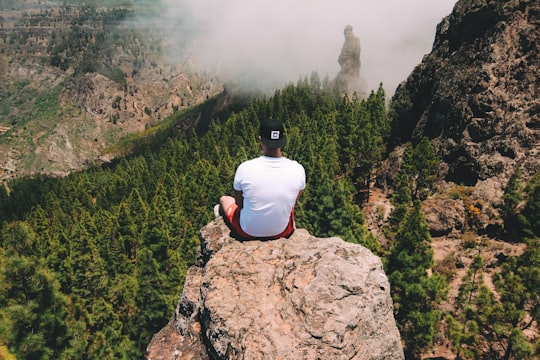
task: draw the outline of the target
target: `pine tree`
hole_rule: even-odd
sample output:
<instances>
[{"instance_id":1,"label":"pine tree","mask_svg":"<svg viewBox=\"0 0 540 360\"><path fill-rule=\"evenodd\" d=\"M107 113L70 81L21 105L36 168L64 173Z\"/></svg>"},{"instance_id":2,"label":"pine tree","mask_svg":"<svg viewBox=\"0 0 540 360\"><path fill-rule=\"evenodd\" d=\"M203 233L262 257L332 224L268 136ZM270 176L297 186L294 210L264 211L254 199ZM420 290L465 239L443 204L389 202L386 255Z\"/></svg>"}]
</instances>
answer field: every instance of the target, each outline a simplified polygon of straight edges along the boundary
<instances>
[{"instance_id":1,"label":"pine tree","mask_svg":"<svg viewBox=\"0 0 540 360\"><path fill-rule=\"evenodd\" d=\"M475 303L480 294L481 290L484 286L484 279L481 270L484 264L482 256L475 256L466 276L462 280L462 284L459 290L457 305L460 307L460 311L456 312L455 316L448 315L448 335L457 354L458 358L475 358L479 355L478 342L479 324L468 319L466 314L471 314L474 310Z\"/></svg>"},{"instance_id":2,"label":"pine tree","mask_svg":"<svg viewBox=\"0 0 540 360\"><path fill-rule=\"evenodd\" d=\"M131 215L131 211L127 202L121 202L117 209L117 213L116 215L118 222L117 234L115 236L119 244L119 248L128 259L134 261L141 241L139 231L141 224L137 224L135 218ZM117 269L120 271L123 269Z\"/></svg>"},{"instance_id":3,"label":"pine tree","mask_svg":"<svg viewBox=\"0 0 540 360\"><path fill-rule=\"evenodd\" d=\"M517 215L518 210L517 209L518 205L524 200L524 189L521 183L521 177L522 173L521 168L518 167L511 176L505 188L503 200L502 215L505 225L505 229L509 234L511 238L518 239L520 238L519 225Z\"/></svg>"},{"instance_id":4,"label":"pine tree","mask_svg":"<svg viewBox=\"0 0 540 360\"><path fill-rule=\"evenodd\" d=\"M413 197L421 200L425 200L429 194L435 181L437 180L438 168L440 161L430 140L425 136L414 148L412 159L415 171L414 181L415 185L414 190Z\"/></svg>"},{"instance_id":5,"label":"pine tree","mask_svg":"<svg viewBox=\"0 0 540 360\"><path fill-rule=\"evenodd\" d=\"M540 242L536 239L527 242L527 248L522 256L508 258L502 267L502 271L495 273L494 280L496 294L488 288L484 281L481 270L485 264L480 256L476 257L460 289L458 304L463 305L461 311L456 313L454 317L449 317L449 336L459 357L466 359L476 359L483 355L480 349L487 348L483 353L491 359L533 359L537 348L534 343L534 339L525 337L525 331L531 328L540 318Z\"/></svg>"},{"instance_id":6,"label":"pine tree","mask_svg":"<svg viewBox=\"0 0 540 360\"><path fill-rule=\"evenodd\" d=\"M519 214L518 219L522 227L523 236L529 238L536 238L540 237L540 172L538 172L530 179L526 188L527 198L527 202L521 213Z\"/></svg>"},{"instance_id":7,"label":"pine tree","mask_svg":"<svg viewBox=\"0 0 540 360\"><path fill-rule=\"evenodd\" d=\"M395 233L398 229L400 224L406 216L408 210L412 204L412 199L410 187L410 179L406 172L400 170L396 176L395 182L394 191L392 195L391 202L394 206L389 218L389 222L391 231Z\"/></svg>"},{"instance_id":8,"label":"pine tree","mask_svg":"<svg viewBox=\"0 0 540 360\"><path fill-rule=\"evenodd\" d=\"M172 240L169 231L169 221L171 216L166 198L165 191L162 185L158 185L149 210L148 221L148 225L143 234L143 243L144 247L150 249L153 253L153 257L161 264L167 261L167 255L168 247Z\"/></svg>"},{"instance_id":9,"label":"pine tree","mask_svg":"<svg viewBox=\"0 0 540 360\"><path fill-rule=\"evenodd\" d=\"M66 323L68 316L66 309L67 301L60 291L60 284L54 276L42 263L37 257L28 253L27 249L12 244L6 248L7 252L0 250L0 339L4 340L17 358L24 359L61 358L66 343L69 339ZM26 245L32 243L35 236L24 223L16 223L3 230L3 238L17 239Z\"/></svg>"},{"instance_id":10,"label":"pine tree","mask_svg":"<svg viewBox=\"0 0 540 360\"><path fill-rule=\"evenodd\" d=\"M527 240L527 247L524 254L517 258L510 258L503 266L502 271L494 275L494 282L500 297L501 306L500 321L497 321L498 326L487 326L497 333L497 339L499 343L505 344L502 359L525 359L533 356L538 348L530 339L525 336L524 332L531 328L534 323L539 324L540 318L540 238Z\"/></svg>"},{"instance_id":11,"label":"pine tree","mask_svg":"<svg viewBox=\"0 0 540 360\"><path fill-rule=\"evenodd\" d=\"M43 269L48 270L59 283L67 313L64 322L68 330L59 348L65 358L140 358L149 339L170 317L188 266L196 260L199 229L212 219L212 207L222 195L231 191L232 176L239 163L260 154L257 138L260 118L277 117L285 123L289 141L283 153L305 165L308 186L295 211L297 224L320 236L340 236L348 241L361 243L378 253L378 244L366 229L360 205L362 196L369 187L370 176L381 158L388 129L385 111L385 97L382 87L364 100L328 94L328 78L321 84L315 73L276 92L273 97L253 100L248 106L225 119L217 119L205 130L194 128L178 132L180 116L170 121L173 126L152 140L144 139L138 144L127 145L135 154L64 178L53 179L42 176L10 182L10 194L0 192L0 206L8 215L2 214L3 233L0 251L18 251L19 255L38 258ZM419 305L420 313L406 307L408 298L415 304L430 304L442 285L436 276L426 277L426 269L432 265L417 254L407 260L407 250L400 251L397 236L394 263L413 268L393 271L396 290L396 303L405 329L429 328L438 314L429 312L428 305ZM414 170L402 170L392 202L403 211L393 213L394 231L401 237L413 232L413 225L404 226L405 222L421 221L408 214L414 192L410 185ZM420 332L422 343L429 342L430 331ZM168 130L175 136L164 141ZM30 310L29 318L39 316ZM420 232L411 236L425 236Z\"/></svg>"},{"instance_id":12,"label":"pine tree","mask_svg":"<svg viewBox=\"0 0 540 360\"><path fill-rule=\"evenodd\" d=\"M37 256L35 249L36 238L36 234L32 228L26 222L18 221L17 222L9 223L2 232L2 248L6 250L10 253L16 256L26 256L28 257Z\"/></svg>"},{"instance_id":13,"label":"pine tree","mask_svg":"<svg viewBox=\"0 0 540 360\"><path fill-rule=\"evenodd\" d=\"M136 310L132 317L129 325L130 329L131 337L135 342L137 348L143 352L153 335L163 327L173 312L173 304L167 304L162 292L164 279L158 270L159 266L153 256L152 252L148 249L142 249L137 256L138 269L137 272L137 292L135 300Z\"/></svg>"},{"instance_id":14,"label":"pine tree","mask_svg":"<svg viewBox=\"0 0 540 360\"><path fill-rule=\"evenodd\" d=\"M0 224L4 223L3 222L8 220L8 215L9 217L10 212L8 211L9 199L6 187L4 185L0 185Z\"/></svg>"},{"instance_id":15,"label":"pine tree","mask_svg":"<svg viewBox=\"0 0 540 360\"><path fill-rule=\"evenodd\" d=\"M447 286L444 277L435 273L428 277L428 271L434 266L433 253L428 226L421 211L419 203L417 203L406 214L399 226L394 243L387 258L386 270L392 287L392 294L395 310L395 318L401 333L402 338L405 343L406 359L418 359L421 351L433 343L433 338L436 332L436 328L441 316L441 312L435 309L435 304L439 303L447 295Z\"/></svg>"},{"instance_id":16,"label":"pine tree","mask_svg":"<svg viewBox=\"0 0 540 360\"><path fill-rule=\"evenodd\" d=\"M44 258L49 255L51 250L52 234L53 230L51 229L52 225L49 216L43 208L38 203L32 210L29 217L30 225L35 233L39 235L39 240L35 244L35 252L40 258Z\"/></svg>"},{"instance_id":17,"label":"pine tree","mask_svg":"<svg viewBox=\"0 0 540 360\"><path fill-rule=\"evenodd\" d=\"M72 286L71 291L75 293L84 303L89 304L95 299L102 297L106 294L109 278L107 273L105 264L101 256L99 246L97 242L97 231L91 217L84 210L81 214L81 221L77 224L73 225L69 234L69 256L65 261L69 262L71 271L71 277L70 282Z\"/></svg>"}]
</instances>

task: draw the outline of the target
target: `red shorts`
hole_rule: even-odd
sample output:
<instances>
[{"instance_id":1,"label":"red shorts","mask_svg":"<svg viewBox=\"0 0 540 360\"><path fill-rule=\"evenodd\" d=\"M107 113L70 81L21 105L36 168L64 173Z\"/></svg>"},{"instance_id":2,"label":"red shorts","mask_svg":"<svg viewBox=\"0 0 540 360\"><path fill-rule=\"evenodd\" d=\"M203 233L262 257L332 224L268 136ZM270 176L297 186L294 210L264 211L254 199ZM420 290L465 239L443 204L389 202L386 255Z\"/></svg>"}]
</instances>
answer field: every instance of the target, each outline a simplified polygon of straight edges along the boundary
<instances>
[{"instance_id":1,"label":"red shorts","mask_svg":"<svg viewBox=\"0 0 540 360\"><path fill-rule=\"evenodd\" d=\"M244 232L240 225L240 209L236 203L234 203L230 206L224 210L225 213L223 217L228 226L230 227L234 234L241 240L272 240L291 236L294 231L294 206L291 212L289 223L284 231L277 235L268 237L258 237L250 235Z\"/></svg>"}]
</instances>

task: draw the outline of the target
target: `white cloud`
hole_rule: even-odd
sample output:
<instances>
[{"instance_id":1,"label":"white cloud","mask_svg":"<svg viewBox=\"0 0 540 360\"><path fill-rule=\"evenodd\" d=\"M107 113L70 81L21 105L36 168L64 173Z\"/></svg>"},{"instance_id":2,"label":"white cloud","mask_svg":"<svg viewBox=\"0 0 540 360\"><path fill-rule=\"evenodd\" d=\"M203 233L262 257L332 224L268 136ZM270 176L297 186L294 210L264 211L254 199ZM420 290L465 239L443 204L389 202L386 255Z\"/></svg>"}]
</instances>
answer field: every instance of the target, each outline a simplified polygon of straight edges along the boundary
<instances>
[{"instance_id":1,"label":"white cloud","mask_svg":"<svg viewBox=\"0 0 540 360\"><path fill-rule=\"evenodd\" d=\"M431 51L437 24L451 12L456 0L234 0L166 0L166 9L163 20L168 24L174 41L170 49L179 54L192 56L194 60L220 75L224 80L247 81L258 86L280 87L289 82L295 82L301 77L316 71L323 77L334 78L340 69L336 61L344 41L343 30L347 24L351 24L361 43L361 74L371 89L376 89L381 81L390 96L400 81L405 80L415 66L421 62L423 56Z\"/></svg>"}]
</instances>

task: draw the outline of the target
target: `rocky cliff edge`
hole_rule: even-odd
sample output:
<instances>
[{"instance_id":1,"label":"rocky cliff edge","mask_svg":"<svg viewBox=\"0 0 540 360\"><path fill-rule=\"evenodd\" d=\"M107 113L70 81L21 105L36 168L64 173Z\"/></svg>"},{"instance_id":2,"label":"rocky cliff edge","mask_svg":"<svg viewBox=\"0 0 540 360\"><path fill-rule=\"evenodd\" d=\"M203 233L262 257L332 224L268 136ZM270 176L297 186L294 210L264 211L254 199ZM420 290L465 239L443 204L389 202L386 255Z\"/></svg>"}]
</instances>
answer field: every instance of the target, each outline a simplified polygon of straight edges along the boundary
<instances>
[{"instance_id":1,"label":"rocky cliff edge","mask_svg":"<svg viewBox=\"0 0 540 360\"><path fill-rule=\"evenodd\" d=\"M201 230L201 242L197 264L189 268L182 293L173 318L152 340L148 347L147 360L217 359L404 359L399 333L395 324L389 284L380 259L364 247L346 242L339 238L317 238L300 228L290 238L264 242L260 241L240 242L230 237L228 229L220 216Z\"/></svg>"}]
</instances>

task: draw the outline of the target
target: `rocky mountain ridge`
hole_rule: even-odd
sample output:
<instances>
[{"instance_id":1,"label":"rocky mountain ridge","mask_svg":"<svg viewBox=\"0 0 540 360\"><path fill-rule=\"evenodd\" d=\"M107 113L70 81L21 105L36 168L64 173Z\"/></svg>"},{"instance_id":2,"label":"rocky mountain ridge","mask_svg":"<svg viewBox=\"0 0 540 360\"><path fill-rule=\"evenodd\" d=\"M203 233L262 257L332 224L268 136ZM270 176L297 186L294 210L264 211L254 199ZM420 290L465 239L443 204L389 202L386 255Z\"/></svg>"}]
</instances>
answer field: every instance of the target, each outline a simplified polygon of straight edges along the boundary
<instances>
[{"instance_id":1,"label":"rocky mountain ridge","mask_svg":"<svg viewBox=\"0 0 540 360\"><path fill-rule=\"evenodd\" d=\"M500 204L502 190L517 167L523 168L526 177L540 170L539 156L540 146L540 97L538 79L540 59L540 5L537 1L519 0L507 1L464 0L458 1L452 13L439 24L432 52L425 56L421 64L417 66L407 80L399 86L394 97L393 122L393 140L395 144L411 141L416 142L425 136L431 139L438 150L446 167L441 174L446 181L473 187L495 205Z\"/></svg>"},{"instance_id":2,"label":"rocky mountain ridge","mask_svg":"<svg viewBox=\"0 0 540 360\"><path fill-rule=\"evenodd\" d=\"M422 209L430 228L436 268L448 276L450 289L447 300L441 304L441 309L453 313L462 306L458 295L477 259L483 260L479 275L484 283L491 291L496 291L493 280L507 257L521 255L525 246L520 240L512 237L512 225L505 221L505 195L512 176L519 173L519 184L524 187L540 170L540 98L538 77L540 62L540 2L525 0L498 1L488 0L459 0L451 13L438 26L433 48L396 91L390 113L393 123L391 139L392 152L385 160L377 182L384 195L373 197L373 201L364 209L369 227L383 242L387 241L383 233L385 219L392 207L385 191L391 190L406 142L418 143L424 136L430 139L442 161L439 170L439 181L432 196L423 202ZM426 356L448 359L456 358L443 320L439 339ZM534 326L526 332L532 344L538 337L538 328ZM383 215L378 214L376 209L386 209Z\"/></svg>"}]
</instances>

